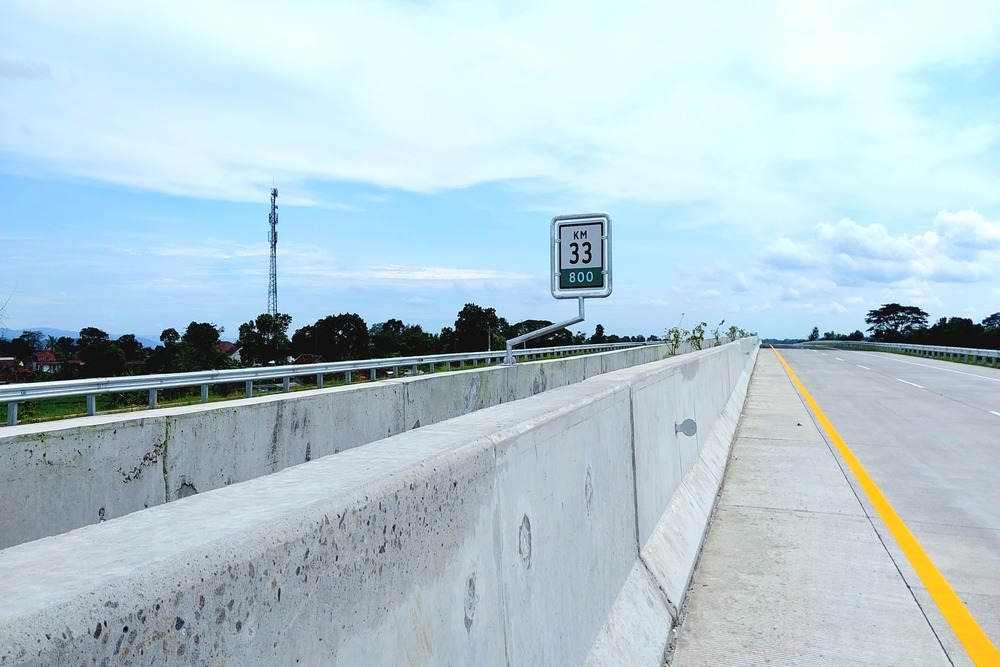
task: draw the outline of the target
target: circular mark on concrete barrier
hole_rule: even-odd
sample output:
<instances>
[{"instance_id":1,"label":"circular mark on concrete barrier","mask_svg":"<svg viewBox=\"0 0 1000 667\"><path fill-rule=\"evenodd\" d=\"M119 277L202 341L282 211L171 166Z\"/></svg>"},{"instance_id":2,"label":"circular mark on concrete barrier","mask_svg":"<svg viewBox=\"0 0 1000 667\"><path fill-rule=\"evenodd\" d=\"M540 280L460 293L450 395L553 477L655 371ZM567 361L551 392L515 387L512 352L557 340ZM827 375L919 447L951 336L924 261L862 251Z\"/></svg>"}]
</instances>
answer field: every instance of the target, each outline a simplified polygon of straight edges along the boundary
<instances>
[{"instance_id":1,"label":"circular mark on concrete barrier","mask_svg":"<svg viewBox=\"0 0 1000 667\"><path fill-rule=\"evenodd\" d=\"M522 520L519 532L519 553L527 568L530 569L531 563L531 527L529 519L525 513Z\"/></svg>"},{"instance_id":2,"label":"circular mark on concrete barrier","mask_svg":"<svg viewBox=\"0 0 1000 667\"><path fill-rule=\"evenodd\" d=\"M586 508L587 515L589 518L592 514L593 502L593 491L592 472L590 466L588 466L585 479L585 489L584 489Z\"/></svg>"},{"instance_id":3,"label":"circular mark on concrete barrier","mask_svg":"<svg viewBox=\"0 0 1000 667\"><path fill-rule=\"evenodd\" d=\"M471 627L474 616L477 601L476 590L476 576L474 571L469 577L467 581L467 587L465 605L465 626L467 631L471 631Z\"/></svg>"}]
</instances>

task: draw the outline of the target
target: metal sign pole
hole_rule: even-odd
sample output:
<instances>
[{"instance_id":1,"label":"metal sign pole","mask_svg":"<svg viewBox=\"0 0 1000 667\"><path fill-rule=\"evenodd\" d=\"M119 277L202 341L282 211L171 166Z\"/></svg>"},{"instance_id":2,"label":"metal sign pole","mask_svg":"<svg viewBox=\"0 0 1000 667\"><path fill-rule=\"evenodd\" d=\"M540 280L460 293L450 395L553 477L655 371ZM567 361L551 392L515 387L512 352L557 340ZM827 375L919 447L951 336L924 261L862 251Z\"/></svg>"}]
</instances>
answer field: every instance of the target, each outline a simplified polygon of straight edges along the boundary
<instances>
[{"instance_id":1,"label":"metal sign pole","mask_svg":"<svg viewBox=\"0 0 1000 667\"><path fill-rule=\"evenodd\" d=\"M554 216L550 223L551 292L555 299L577 298L579 306L579 316L561 323L553 324L506 341L505 365L514 365L513 346L552 333L569 326L584 321L584 302L586 298L604 298L612 293L611 248L611 218L606 212Z\"/></svg>"},{"instance_id":2,"label":"metal sign pole","mask_svg":"<svg viewBox=\"0 0 1000 667\"><path fill-rule=\"evenodd\" d=\"M554 332L577 323L584 321L584 297L578 297L579 309L579 313L578 317L563 322L550 325L543 328L514 338L506 341L506 353L504 365L512 365L516 362L513 357L512 350L513 346Z\"/></svg>"}]
</instances>

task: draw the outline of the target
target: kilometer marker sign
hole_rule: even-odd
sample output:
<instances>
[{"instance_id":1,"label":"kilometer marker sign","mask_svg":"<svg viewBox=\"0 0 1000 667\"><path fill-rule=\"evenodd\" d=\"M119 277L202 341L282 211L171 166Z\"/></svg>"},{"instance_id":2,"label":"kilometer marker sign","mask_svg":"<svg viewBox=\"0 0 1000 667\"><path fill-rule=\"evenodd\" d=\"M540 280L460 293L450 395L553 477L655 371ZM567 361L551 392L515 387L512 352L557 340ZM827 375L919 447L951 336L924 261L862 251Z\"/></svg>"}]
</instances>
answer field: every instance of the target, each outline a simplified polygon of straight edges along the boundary
<instances>
[{"instance_id":1,"label":"kilometer marker sign","mask_svg":"<svg viewBox=\"0 0 1000 667\"><path fill-rule=\"evenodd\" d=\"M603 213L559 216L552 219L552 293L555 298L577 298L582 297L599 298L609 296L612 291L610 258L611 222L609 215Z\"/></svg>"}]
</instances>

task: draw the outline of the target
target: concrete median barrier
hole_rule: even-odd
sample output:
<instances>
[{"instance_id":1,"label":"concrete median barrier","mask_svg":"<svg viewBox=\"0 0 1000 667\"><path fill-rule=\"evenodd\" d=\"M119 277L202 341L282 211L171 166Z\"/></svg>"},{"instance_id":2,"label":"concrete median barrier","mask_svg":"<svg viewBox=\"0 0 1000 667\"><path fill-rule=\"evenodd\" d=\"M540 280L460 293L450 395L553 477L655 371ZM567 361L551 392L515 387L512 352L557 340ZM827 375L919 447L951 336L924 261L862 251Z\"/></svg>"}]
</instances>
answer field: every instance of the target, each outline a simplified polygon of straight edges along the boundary
<instances>
[{"instance_id":1,"label":"concrete median barrier","mask_svg":"<svg viewBox=\"0 0 1000 667\"><path fill-rule=\"evenodd\" d=\"M0 665L99 664L148 665L216 664L385 665L452 664L521 665L623 664L620 656L662 656L721 481L732 433L756 352L757 340L743 340L715 349L615 371L428 425L250 480L0 551L0 573L9 584L0 602ZM696 418L699 433L690 438L674 430L681 418Z\"/></svg>"}]
</instances>

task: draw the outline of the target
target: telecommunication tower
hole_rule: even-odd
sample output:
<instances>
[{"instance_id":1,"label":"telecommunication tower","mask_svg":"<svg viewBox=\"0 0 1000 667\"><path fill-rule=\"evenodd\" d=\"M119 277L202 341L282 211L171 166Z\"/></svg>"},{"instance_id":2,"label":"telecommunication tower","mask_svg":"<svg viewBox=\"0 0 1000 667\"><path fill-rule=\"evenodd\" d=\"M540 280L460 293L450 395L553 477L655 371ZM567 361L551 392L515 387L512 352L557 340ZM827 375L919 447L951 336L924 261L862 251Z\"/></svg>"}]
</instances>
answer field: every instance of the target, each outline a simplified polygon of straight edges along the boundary
<instances>
[{"instance_id":1,"label":"telecommunication tower","mask_svg":"<svg viewBox=\"0 0 1000 667\"><path fill-rule=\"evenodd\" d=\"M269 236L270 250L270 269L267 312L272 316L276 316L278 312L277 307L277 289L276 256L277 235L276 228L278 221L278 216L276 200L279 192L276 188L271 188L271 210L269 218L270 228Z\"/></svg>"}]
</instances>

